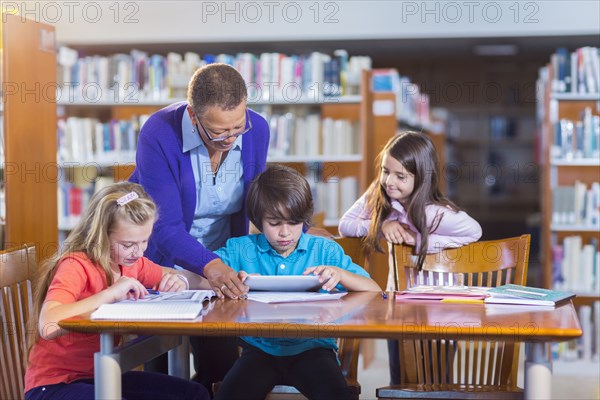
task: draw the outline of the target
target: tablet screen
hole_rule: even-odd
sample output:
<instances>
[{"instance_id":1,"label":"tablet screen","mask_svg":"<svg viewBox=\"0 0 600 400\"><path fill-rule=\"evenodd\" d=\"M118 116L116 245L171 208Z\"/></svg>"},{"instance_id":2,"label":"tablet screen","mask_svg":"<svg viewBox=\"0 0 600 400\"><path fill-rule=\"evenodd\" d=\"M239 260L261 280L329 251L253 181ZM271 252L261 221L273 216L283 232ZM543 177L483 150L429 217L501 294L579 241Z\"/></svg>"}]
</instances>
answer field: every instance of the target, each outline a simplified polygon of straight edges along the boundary
<instances>
[{"instance_id":1,"label":"tablet screen","mask_svg":"<svg viewBox=\"0 0 600 400\"><path fill-rule=\"evenodd\" d=\"M245 284L249 286L250 290L259 291L305 291L318 290L321 285L317 276L311 275L287 276L271 276L251 275L246 279Z\"/></svg>"}]
</instances>

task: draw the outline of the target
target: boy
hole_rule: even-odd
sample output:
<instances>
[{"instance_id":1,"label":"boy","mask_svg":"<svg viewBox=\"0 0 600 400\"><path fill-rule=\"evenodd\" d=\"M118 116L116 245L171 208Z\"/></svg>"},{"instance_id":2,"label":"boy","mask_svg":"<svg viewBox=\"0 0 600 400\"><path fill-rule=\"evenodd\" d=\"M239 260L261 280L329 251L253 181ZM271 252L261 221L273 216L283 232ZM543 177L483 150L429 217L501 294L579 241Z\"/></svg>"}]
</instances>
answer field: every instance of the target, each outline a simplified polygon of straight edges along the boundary
<instances>
[{"instance_id":1,"label":"boy","mask_svg":"<svg viewBox=\"0 0 600 400\"><path fill-rule=\"evenodd\" d=\"M302 275L313 274L318 276L323 290L380 291L379 287L360 266L353 263L338 244L327 239L303 233L303 225L309 225L313 211L312 195L307 180L293 169L280 165L270 166L254 180L249 190L247 200L247 210L250 220L262 233L227 240L226 246L215 252L238 273L243 282L249 274L274 275ZM300 339L243 337L241 343L243 350L240 358L226 376L215 399L264 399L273 386L281 384L294 386L308 398L339 399L352 398L337 361L335 339L330 338Z\"/></svg>"}]
</instances>

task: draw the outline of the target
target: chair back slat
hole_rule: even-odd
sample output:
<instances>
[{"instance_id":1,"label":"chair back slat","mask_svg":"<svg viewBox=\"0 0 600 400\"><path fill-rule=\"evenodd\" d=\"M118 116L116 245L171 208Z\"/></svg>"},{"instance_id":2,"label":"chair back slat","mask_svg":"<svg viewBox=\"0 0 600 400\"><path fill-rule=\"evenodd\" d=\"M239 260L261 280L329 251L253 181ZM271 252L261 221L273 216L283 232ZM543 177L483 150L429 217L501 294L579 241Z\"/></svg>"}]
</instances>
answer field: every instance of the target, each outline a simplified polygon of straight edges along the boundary
<instances>
[{"instance_id":1,"label":"chair back slat","mask_svg":"<svg viewBox=\"0 0 600 400\"><path fill-rule=\"evenodd\" d=\"M338 357L340 361L343 375L350 382L357 382L358 366L358 359L360 348L360 340L355 338L338 338ZM366 259L366 254L362 239L358 238L345 238L336 238L335 240L342 248L345 254L349 256L355 264L364 267Z\"/></svg>"},{"instance_id":2,"label":"chair back slat","mask_svg":"<svg viewBox=\"0 0 600 400\"><path fill-rule=\"evenodd\" d=\"M390 245L390 268L395 268L396 290L403 290L417 285L460 286L464 285L493 287L509 283L525 285L528 265L530 235L498 240L476 242L459 248L447 249L426 256L422 272L416 269L416 256L412 247L401 245ZM404 342L400 347L400 359L402 364L400 382L408 384L436 385L453 384L476 385L491 385L498 386L516 383L518 368L518 345L495 341L469 341L416 340Z\"/></svg>"},{"instance_id":3,"label":"chair back slat","mask_svg":"<svg viewBox=\"0 0 600 400\"><path fill-rule=\"evenodd\" d=\"M37 269L35 248L26 245L17 249L11 249L0 253L0 317L1 321L0 344L0 381L1 385L0 394L2 399L23 398L24 380L28 334L34 334L34 332L28 332L27 324L33 308L32 291L32 279Z\"/></svg>"}]
</instances>

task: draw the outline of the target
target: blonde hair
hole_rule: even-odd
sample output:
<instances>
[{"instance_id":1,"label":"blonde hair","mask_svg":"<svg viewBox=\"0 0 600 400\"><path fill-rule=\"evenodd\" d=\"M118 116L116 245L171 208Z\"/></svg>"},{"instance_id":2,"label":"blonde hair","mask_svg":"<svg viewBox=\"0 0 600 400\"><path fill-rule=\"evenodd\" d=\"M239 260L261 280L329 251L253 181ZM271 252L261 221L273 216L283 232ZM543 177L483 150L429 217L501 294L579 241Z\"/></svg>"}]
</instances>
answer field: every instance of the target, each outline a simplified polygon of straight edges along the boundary
<instances>
[{"instance_id":1,"label":"blonde hair","mask_svg":"<svg viewBox=\"0 0 600 400\"><path fill-rule=\"evenodd\" d=\"M138 225L143 225L150 221L154 222L157 218L157 207L153 201L139 184L127 182L120 182L106 187L98 191L91 199L79 222L66 239L62 248L59 252L42 263L33 293L33 312L29 322L29 327L36 332L35 339L30 342L29 349L37 340L39 336L37 324L46 295L50 285L62 260L75 252L83 252L91 262L104 272L107 287L114 283L111 268L111 253L109 235L115 228L118 222L126 221ZM128 198L135 198L128 202L119 204L117 200L132 193L136 193Z\"/></svg>"}]
</instances>

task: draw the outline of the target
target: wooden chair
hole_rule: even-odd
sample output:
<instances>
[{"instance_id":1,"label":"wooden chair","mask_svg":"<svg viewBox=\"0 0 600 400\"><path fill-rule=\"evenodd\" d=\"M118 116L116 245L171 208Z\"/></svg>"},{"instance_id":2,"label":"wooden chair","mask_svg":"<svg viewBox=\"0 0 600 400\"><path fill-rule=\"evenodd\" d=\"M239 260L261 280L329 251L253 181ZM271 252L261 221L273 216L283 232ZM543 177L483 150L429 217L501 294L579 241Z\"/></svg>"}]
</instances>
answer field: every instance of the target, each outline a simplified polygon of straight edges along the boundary
<instances>
[{"instance_id":1,"label":"wooden chair","mask_svg":"<svg viewBox=\"0 0 600 400\"><path fill-rule=\"evenodd\" d=\"M26 325L33 308L32 297L32 278L35 274L37 268L35 247L26 245L19 248L15 248L0 252L0 317L1 321L0 342L0 399L19 399L24 398L24 385L23 381L25 372L27 343L28 331Z\"/></svg>"},{"instance_id":2,"label":"wooden chair","mask_svg":"<svg viewBox=\"0 0 600 400\"><path fill-rule=\"evenodd\" d=\"M356 400L358 400L361 392L361 388L357 378L359 349L360 339L352 338L338 338L338 357L340 361L342 372ZM336 238L335 240L344 250L345 254L351 257L354 263L363 266L366 258L361 238ZM276 385L264 400L306 400L306 397L299 392L294 386ZM216 393L220 385L220 382L213 384L213 392Z\"/></svg>"},{"instance_id":3,"label":"wooden chair","mask_svg":"<svg viewBox=\"0 0 600 400\"><path fill-rule=\"evenodd\" d=\"M399 342L401 371L400 385L377 388L377 399L417 398L422 399L522 399L524 392L517 384L519 345L495 341L409 340ZM413 248L402 245L390 245L390 268L394 268L395 288L402 290L419 284L432 285L460 285L493 287L509 283L525 285L528 265L530 235L498 240L477 242L455 249L448 249L426 256L422 272L418 272L415 265L416 256L412 254Z\"/></svg>"}]
</instances>

